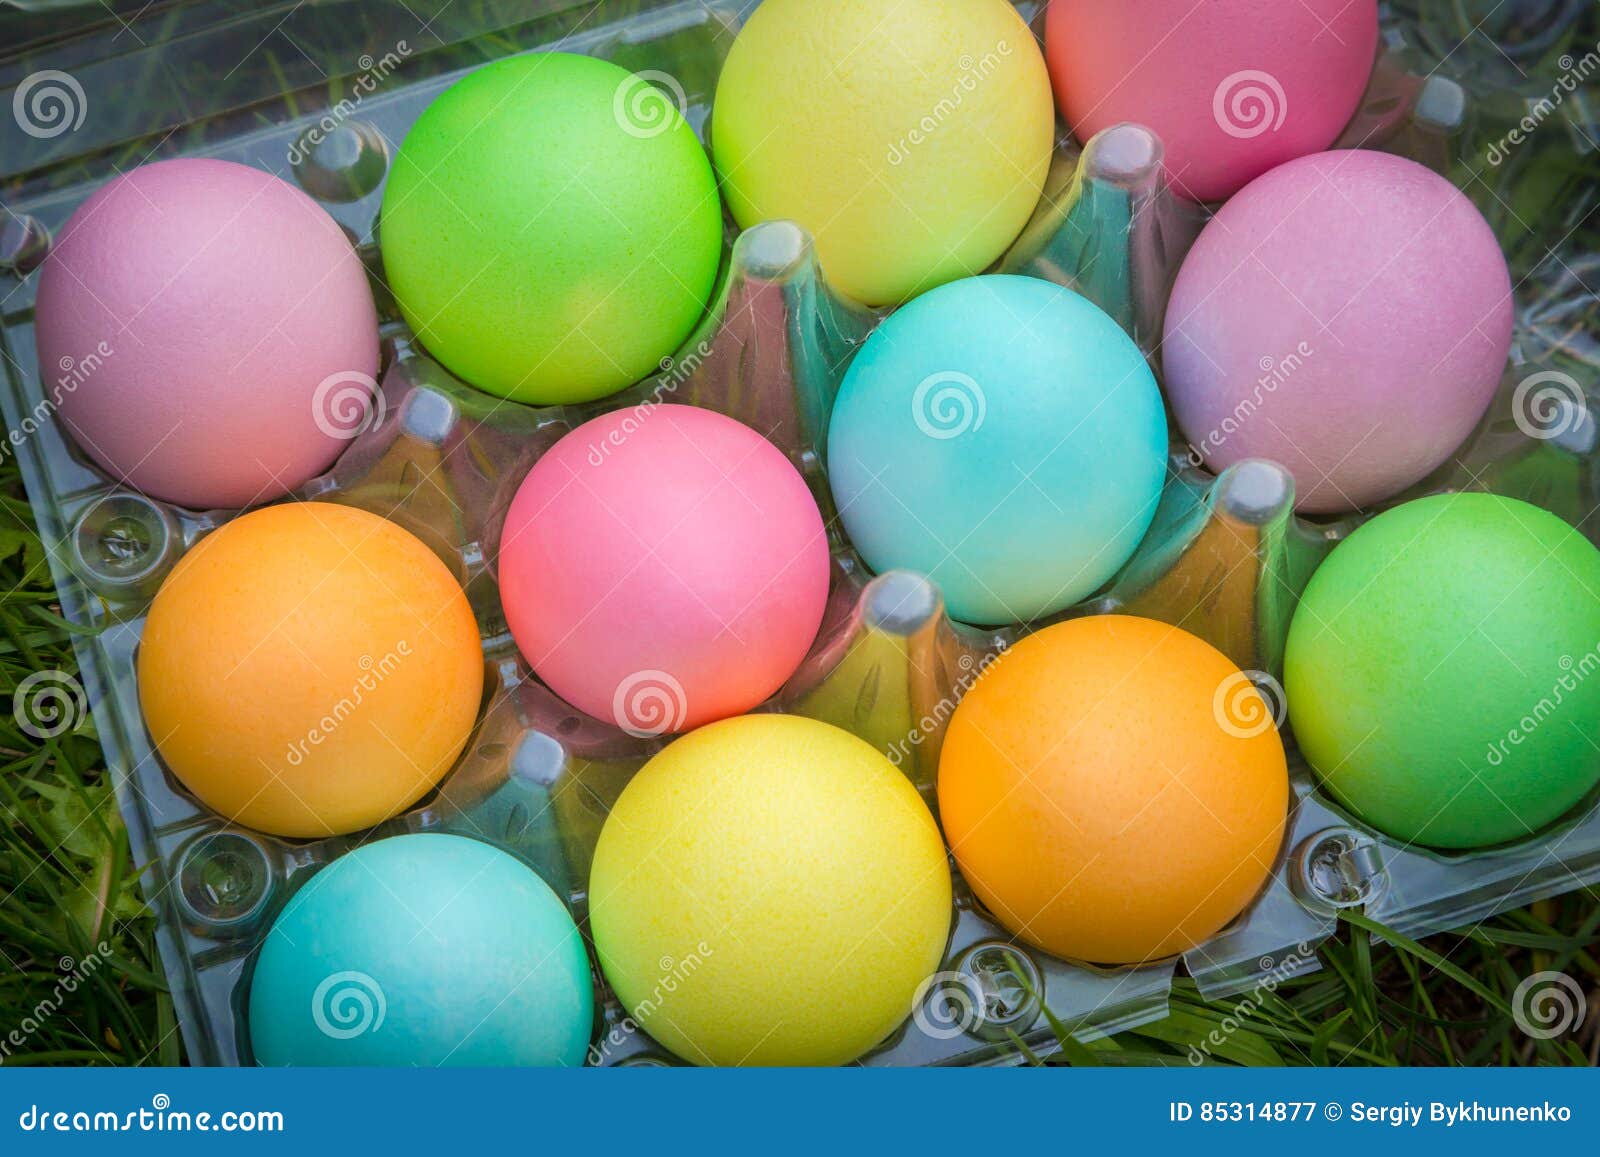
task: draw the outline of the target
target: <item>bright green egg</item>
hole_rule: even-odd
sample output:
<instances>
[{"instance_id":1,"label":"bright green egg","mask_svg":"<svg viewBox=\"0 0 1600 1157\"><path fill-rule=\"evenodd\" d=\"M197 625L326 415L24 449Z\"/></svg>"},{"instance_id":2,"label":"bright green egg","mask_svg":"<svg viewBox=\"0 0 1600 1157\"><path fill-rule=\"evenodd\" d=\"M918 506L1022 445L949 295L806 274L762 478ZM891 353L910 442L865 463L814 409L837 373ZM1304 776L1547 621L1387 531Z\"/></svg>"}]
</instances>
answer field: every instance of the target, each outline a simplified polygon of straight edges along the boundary
<instances>
[{"instance_id":1,"label":"bright green egg","mask_svg":"<svg viewBox=\"0 0 1600 1157\"><path fill-rule=\"evenodd\" d=\"M1294 734L1305 757L1337 800L1381 831L1406 842L1445 848L1481 847L1527 837L1571 809L1600 782L1600 550L1558 517L1526 503L1485 493L1425 497L1380 514L1337 547L1308 584L1288 637L1285 684Z\"/></svg>"},{"instance_id":2,"label":"bright green egg","mask_svg":"<svg viewBox=\"0 0 1600 1157\"><path fill-rule=\"evenodd\" d=\"M722 221L716 183L709 160L671 92L604 60L547 52L509 58L479 69L444 91L415 123L394 160L381 208L380 243L387 278L406 320L432 355L463 380L494 394L533 405L574 403L604 397L652 373L685 341L705 310L721 257Z\"/></svg>"}]
</instances>

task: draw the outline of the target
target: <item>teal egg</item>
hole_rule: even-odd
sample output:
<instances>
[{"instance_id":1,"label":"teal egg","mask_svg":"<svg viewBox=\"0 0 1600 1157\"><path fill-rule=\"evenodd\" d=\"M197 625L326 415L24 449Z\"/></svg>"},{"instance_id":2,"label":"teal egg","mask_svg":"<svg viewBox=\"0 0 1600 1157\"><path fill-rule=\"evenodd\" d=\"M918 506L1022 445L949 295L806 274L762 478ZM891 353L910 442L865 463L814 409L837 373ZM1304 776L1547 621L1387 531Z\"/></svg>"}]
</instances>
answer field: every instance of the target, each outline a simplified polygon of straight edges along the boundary
<instances>
[{"instance_id":1,"label":"teal egg","mask_svg":"<svg viewBox=\"0 0 1600 1157\"><path fill-rule=\"evenodd\" d=\"M1479 492L1421 498L1379 514L1337 547L1311 578L1290 628L1285 661L1285 687L1293 730L1301 751L1335 799L1376 828L1404 842L1453 849L1481 847L1531 836L1586 798L1600 778L1600 550L1556 515L1517 500Z\"/></svg>"},{"instance_id":2,"label":"teal egg","mask_svg":"<svg viewBox=\"0 0 1600 1157\"><path fill-rule=\"evenodd\" d=\"M1152 522L1166 471L1167 427L1160 391L1139 348L1108 315L1080 295L1051 283L1022 276L996 275L958 280L915 299L888 318L863 345L843 380L830 423L827 452L831 487L850 541L873 570L910 569L936 581L954 618L979 625L1021 622L1052 614L1093 594L1128 560Z\"/></svg>"},{"instance_id":3,"label":"teal egg","mask_svg":"<svg viewBox=\"0 0 1600 1157\"><path fill-rule=\"evenodd\" d=\"M318 872L289 900L262 946L251 981L248 1029L256 1061L263 1065L326 1066L575 1066L583 1064L592 1028L593 996L588 961L580 935L564 904L536 874L511 855L476 840L445 834L412 834L378 841L348 853Z\"/></svg>"}]
</instances>

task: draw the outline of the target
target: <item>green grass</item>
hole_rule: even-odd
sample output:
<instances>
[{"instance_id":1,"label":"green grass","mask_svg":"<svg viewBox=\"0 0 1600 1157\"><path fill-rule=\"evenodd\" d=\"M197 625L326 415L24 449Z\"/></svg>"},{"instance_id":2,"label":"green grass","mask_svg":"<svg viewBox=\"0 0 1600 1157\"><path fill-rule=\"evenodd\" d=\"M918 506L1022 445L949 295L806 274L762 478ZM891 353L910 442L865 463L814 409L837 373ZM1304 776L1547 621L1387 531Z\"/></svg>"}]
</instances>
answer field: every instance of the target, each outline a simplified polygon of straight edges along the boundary
<instances>
[{"instance_id":1,"label":"green grass","mask_svg":"<svg viewBox=\"0 0 1600 1157\"><path fill-rule=\"evenodd\" d=\"M1185 978L1176 982L1168 1018L1086 1046L1066 1038L1056 1063L1118 1065L1211 1063L1253 1065L1443 1065L1597 1064L1600 1051L1600 892L1587 888L1417 943L1391 937L1379 944L1371 921L1351 915L1321 952L1323 970L1244 997L1208 1003ZM0 1055L7 1064L177 1064L184 1057L156 952L154 920L138 899L137 875L91 723L47 741L23 732L9 711L0 711ZM1524 105L1508 88L1479 102L1465 162L1455 175L1497 227L1519 286L1548 264L1547 247L1559 240L1566 260L1600 251L1600 155L1589 149L1600 76L1589 77L1585 100L1571 99L1501 166L1485 166L1482 151L1523 114ZM1581 58L1600 38L1593 9L1554 39L1528 35L1563 4L1538 0L1478 4L1459 0L1413 0L1410 5L1436 45L1470 44L1453 67L1507 85L1526 75L1525 89L1536 97L1551 89L1564 52ZM71 625L62 620L13 457L0 463L0 692L8 702L19 682L38 670L76 671ZM1562 971L1581 982L1589 1011L1578 1030L1552 1042L1532 1039L1515 1028L1510 1006L1519 981L1542 971ZM1592 382L1597 367L1579 359L1575 344L1554 353L1558 365ZM1472 28L1492 9L1492 32L1516 59L1509 63ZM62 989L75 964L93 958L99 964L69 992ZM1580 324L1590 346L1600 338L1600 305Z\"/></svg>"}]
</instances>

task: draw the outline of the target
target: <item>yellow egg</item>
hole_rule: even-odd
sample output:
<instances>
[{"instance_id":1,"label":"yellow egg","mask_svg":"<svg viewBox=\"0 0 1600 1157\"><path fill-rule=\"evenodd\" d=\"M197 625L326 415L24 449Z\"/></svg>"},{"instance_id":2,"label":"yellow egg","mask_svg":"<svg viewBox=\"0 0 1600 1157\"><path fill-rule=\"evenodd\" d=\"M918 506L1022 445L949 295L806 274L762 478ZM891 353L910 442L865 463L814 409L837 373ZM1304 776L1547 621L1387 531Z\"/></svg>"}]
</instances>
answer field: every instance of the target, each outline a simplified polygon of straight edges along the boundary
<instances>
[{"instance_id":1,"label":"yellow egg","mask_svg":"<svg viewBox=\"0 0 1600 1157\"><path fill-rule=\"evenodd\" d=\"M169 769L204 804L240 824L285 837L317 837L359 830L400 813L429 791L452 765L473 727L482 692L483 664L475 618L455 577L423 543L395 524L366 511L318 502L273 506L244 515L202 539L174 568L153 601L140 646L138 668L141 704L151 737Z\"/></svg>"},{"instance_id":2,"label":"yellow egg","mask_svg":"<svg viewBox=\"0 0 1600 1157\"><path fill-rule=\"evenodd\" d=\"M951 888L946 858L937 826L910 782L877 750L846 732L813 720L776 714L728 719L689 733L653 758L626 788L604 825L594 859L590 891L592 932L604 974L640 1026L673 1052L694 1063L728 1065L823 1065L849 1062L883 1041L909 1015L920 985L939 965L949 932Z\"/></svg>"},{"instance_id":3,"label":"yellow egg","mask_svg":"<svg viewBox=\"0 0 1600 1157\"><path fill-rule=\"evenodd\" d=\"M723 68L713 109L712 146L728 204L742 227L773 219L793 219L813 233L826 276L843 291L873 305L898 303L945 282L984 271L1015 240L1039 202L1050 160L1055 120L1048 71L1033 35L1007 0L765 0L742 29Z\"/></svg>"}]
</instances>

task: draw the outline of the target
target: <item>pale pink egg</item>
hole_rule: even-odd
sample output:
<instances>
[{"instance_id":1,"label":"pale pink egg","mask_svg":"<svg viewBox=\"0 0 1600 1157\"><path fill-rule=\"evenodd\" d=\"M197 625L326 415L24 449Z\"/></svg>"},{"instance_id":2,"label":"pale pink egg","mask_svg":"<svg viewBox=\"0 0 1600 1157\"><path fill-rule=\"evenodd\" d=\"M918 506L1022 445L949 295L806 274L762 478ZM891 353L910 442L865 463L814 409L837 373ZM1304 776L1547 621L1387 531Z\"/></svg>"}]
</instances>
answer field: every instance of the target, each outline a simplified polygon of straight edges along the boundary
<instances>
[{"instance_id":1,"label":"pale pink egg","mask_svg":"<svg viewBox=\"0 0 1600 1157\"><path fill-rule=\"evenodd\" d=\"M308 196L269 173L242 165L209 159L179 159L144 165L111 181L84 202L66 223L42 269L35 310L41 375L67 433L112 477L155 497L191 508L241 507L279 497L331 466L352 432L341 409L364 390L368 404L379 359L376 311L362 263L337 223Z\"/></svg>"},{"instance_id":2,"label":"pale pink egg","mask_svg":"<svg viewBox=\"0 0 1600 1157\"><path fill-rule=\"evenodd\" d=\"M1488 224L1469 200L1443 177L1409 160L1382 153L1346 149L1289 162L1253 182L1224 205L1204 230L1180 270L1168 308L1163 353L1166 392L1185 438L1214 471L1251 456L1276 460L1294 474L1301 509L1313 512L1348 511L1388 498L1423 478L1447 459L1485 414L1506 366L1513 321L1512 289L1505 259Z\"/></svg>"},{"instance_id":3,"label":"pale pink egg","mask_svg":"<svg viewBox=\"0 0 1600 1157\"><path fill-rule=\"evenodd\" d=\"M1224 198L1276 164L1330 147L1356 110L1374 65L1378 28L1376 0L1052 0L1047 15L1047 56L1058 103L1080 141L1120 122L1137 122L1154 130L1164 142L1167 166L1178 191L1198 202Z\"/></svg>"},{"instance_id":4,"label":"pale pink egg","mask_svg":"<svg viewBox=\"0 0 1600 1157\"><path fill-rule=\"evenodd\" d=\"M784 455L754 430L713 411L677 405L649 405L603 415L573 430L541 458L521 485L507 515L498 552L498 575L506 618L520 649L542 681L576 708L639 735L676 732L749 710L773 694L799 666L818 632L828 592L831 561L822 519L809 487Z\"/></svg>"}]
</instances>

